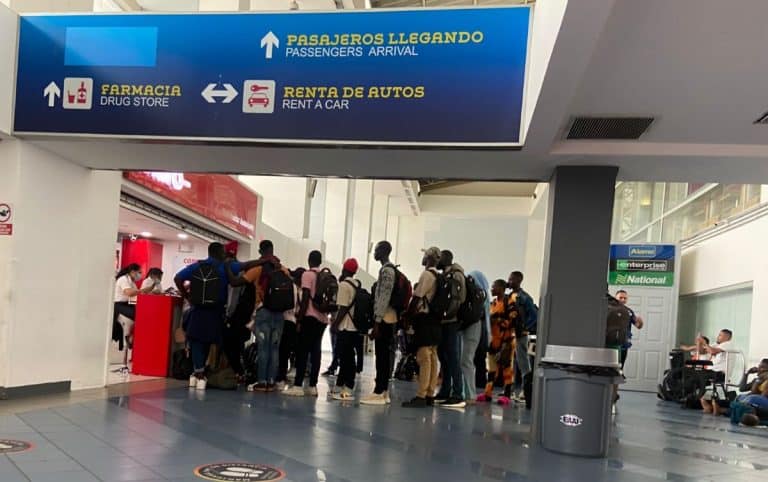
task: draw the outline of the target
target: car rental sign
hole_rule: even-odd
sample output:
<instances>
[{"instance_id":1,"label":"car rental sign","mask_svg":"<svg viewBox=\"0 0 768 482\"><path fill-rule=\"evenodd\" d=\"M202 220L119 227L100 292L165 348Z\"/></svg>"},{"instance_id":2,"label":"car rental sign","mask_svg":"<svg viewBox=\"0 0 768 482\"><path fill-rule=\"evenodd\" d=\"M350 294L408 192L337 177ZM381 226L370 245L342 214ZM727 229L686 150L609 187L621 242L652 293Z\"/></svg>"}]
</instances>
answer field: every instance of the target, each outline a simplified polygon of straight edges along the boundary
<instances>
[{"instance_id":1,"label":"car rental sign","mask_svg":"<svg viewBox=\"0 0 768 482\"><path fill-rule=\"evenodd\" d=\"M15 123L15 134L75 135L149 139L208 140L212 141L353 144L516 146L521 144L521 122L531 11L529 6L497 8L301 13L178 14L21 16Z\"/></svg>"}]
</instances>

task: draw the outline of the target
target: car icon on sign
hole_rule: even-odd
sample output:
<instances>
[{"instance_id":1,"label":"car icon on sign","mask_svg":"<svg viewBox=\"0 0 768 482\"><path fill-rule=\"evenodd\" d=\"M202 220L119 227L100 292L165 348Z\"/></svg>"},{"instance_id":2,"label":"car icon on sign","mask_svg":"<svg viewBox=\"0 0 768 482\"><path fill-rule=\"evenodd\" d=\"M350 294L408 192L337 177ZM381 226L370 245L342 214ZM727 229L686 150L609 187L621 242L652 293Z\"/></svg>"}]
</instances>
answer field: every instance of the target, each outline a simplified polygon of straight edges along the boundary
<instances>
[{"instance_id":1,"label":"car icon on sign","mask_svg":"<svg viewBox=\"0 0 768 482\"><path fill-rule=\"evenodd\" d=\"M248 103L250 107L257 105L261 105L266 109L269 105L269 98L266 94L262 93L257 93L255 94L251 94L248 100Z\"/></svg>"},{"instance_id":2,"label":"car icon on sign","mask_svg":"<svg viewBox=\"0 0 768 482\"><path fill-rule=\"evenodd\" d=\"M276 85L274 80L245 80L243 85L242 112L248 114L273 114L276 103Z\"/></svg>"}]
</instances>

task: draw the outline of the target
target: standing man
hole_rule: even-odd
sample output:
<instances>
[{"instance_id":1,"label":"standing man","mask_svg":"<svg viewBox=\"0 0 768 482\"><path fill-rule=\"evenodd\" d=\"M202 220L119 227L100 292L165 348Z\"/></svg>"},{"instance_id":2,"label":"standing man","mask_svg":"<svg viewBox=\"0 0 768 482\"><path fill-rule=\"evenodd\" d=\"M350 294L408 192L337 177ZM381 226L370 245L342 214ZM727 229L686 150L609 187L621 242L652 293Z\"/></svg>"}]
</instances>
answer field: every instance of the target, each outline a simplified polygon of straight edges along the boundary
<instances>
[{"instance_id":1,"label":"standing man","mask_svg":"<svg viewBox=\"0 0 768 482\"><path fill-rule=\"evenodd\" d=\"M524 277L523 272L515 271L510 274L507 285L511 289L515 306L518 311L518 315L515 325L516 344L515 357L515 367L520 379L521 387L514 396L515 400L520 402L524 400L527 408L531 408L532 384L532 369L528 353L529 345L529 335L536 332L538 311L531 296L521 288Z\"/></svg>"},{"instance_id":2,"label":"standing man","mask_svg":"<svg viewBox=\"0 0 768 482\"><path fill-rule=\"evenodd\" d=\"M251 283L255 286L256 294L256 308L253 329L258 347L259 360L257 366L256 383L248 386L248 390L261 392L274 391L279 362L279 348L283 330L283 313L294 305L292 286L292 280L288 271L280 265L280 261L274 254L274 244L269 240L262 240L259 246L260 265L248 270L241 278L243 282Z\"/></svg>"},{"instance_id":3,"label":"standing man","mask_svg":"<svg viewBox=\"0 0 768 482\"><path fill-rule=\"evenodd\" d=\"M356 376L355 348L359 335L354 323L355 311L355 301L357 293L361 288L361 282L354 277L359 267L357 259L351 258L344 262L341 274L337 301L338 309L331 327L332 333L336 333L336 354L338 358L340 371L335 384L341 390L332 397L336 400L349 401L354 399L353 394Z\"/></svg>"},{"instance_id":4,"label":"standing man","mask_svg":"<svg viewBox=\"0 0 768 482\"><path fill-rule=\"evenodd\" d=\"M366 405L386 405L391 403L388 392L388 388L391 371L391 355L390 346L394 339L394 334L398 316L397 311L391 306L391 302L397 276L396 266L390 262L392 247L388 241L380 241L374 249L374 259L382 265L376 286L374 309L374 326L372 336L375 341L376 373L375 389L373 394L362 399L360 403Z\"/></svg>"},{"instance_id":5,"label":"standing man","mask_svg":"<svg viewBox=\"0 0 768 482\"><path fill-rule=\"evenodd\" d=\"M458 309L466 300L466 280L463 268L454 262L453 252L443 249L438 267L451 284L452 299L448 311L444 316L441 329L442 333L441 342L438 348L438 353L443 369L443 381L436 399L441 401L438 405L448 408L464 408L466 403L463 396L463 380L460 363L461 356L459 331L460 325L458 318Z\"/></svg>"},{"instance_id":6,"label":"standing man","mask_svg":"<svg viewBox=\"0 0 768 482\"><path fill-rule=\"evenodd\" d=\"M189 381L189 386L198 390L205 390L207 385L205 370L211 344L221 344L225 317L225 308L228 297L228 289L231 279L227 272L237 275L241 270L241 264L235 262L225 265L226 252L222 243L214 242L209 245L207 259L188 266L179 272L174 279L177 288L184 298L190 302L191 306L185 329L190 348L194 372Z\"/></svg>"},{"instance_id":7,"label":"standing man","mask_svg":"<svg viewBox=\"0 0 768 482\"><path fill-rule=\"evenodd\" d=\"M322 254L317 250L310 252L308 259L309 270L305 271L302 276L301 289L301 300L297 318L298 341L296 367L294 386L283 393L288 396L318 396L317 388L322 352L322 338L328 322L328 316L320 311L314 302L316 291L318 274L322 263ZM304 390L303 385L308 362L311 363L311 369L308 387Z\"/></svg>"},{"instance_id":8,"label":"standing man","mask_svg":"<svg viewBox=\"0 0 768 482\"><path fill-rule=\"evenodd\" d=\"M409 401L403 402L402 406L408 408L421 408L434 405L434 396L438 381L439 368L438 364L437 347L441 339L441 328L439 315L432 312L430 307L436 292L436 282L438 275L436 268L441 255L439 248L431 247L425 251L422 263L425 269L414 289L413 297L408 312L408 321L414 331L414 343L417 348L417 360L419 368L418 382L419 386L416 397Z\"/></svg>"},{"instance_id":9,"label":"standing man","mask_svg":"<svg viewBox=\"0 0 768 482\"><path fill-rule=\"evenodd\" d=\"M628 335L628 341L621 347L620 354L620 364L623 371L628 354L629 349L632 347L632 328L633 326L640 330L644 325L644 320L639 316L627 305L628 301L628 292L622 289L616 292L616 299L630 311L630 317Z\"/></svg>"}]
</instances>

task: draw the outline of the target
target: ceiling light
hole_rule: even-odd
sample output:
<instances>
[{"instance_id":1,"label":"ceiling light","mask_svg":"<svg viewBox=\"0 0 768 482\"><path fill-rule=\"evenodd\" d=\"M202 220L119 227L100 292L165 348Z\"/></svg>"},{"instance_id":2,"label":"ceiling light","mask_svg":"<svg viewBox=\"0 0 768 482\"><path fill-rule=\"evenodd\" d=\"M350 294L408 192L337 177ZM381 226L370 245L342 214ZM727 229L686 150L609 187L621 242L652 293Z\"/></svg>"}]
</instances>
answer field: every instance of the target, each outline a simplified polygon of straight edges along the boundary
<instances>
[{"instance_id":1,"label":"ceiling light","mask_svg":"<svg viewBox=\"0 0 768 482\"><path fill-rule=\"evenodd\" d=\"M152 237L152 233L147 231L143 231L145 232L141 232L140 235L145 238L147 238Z\"/></svg>"},{"instance_id":2,"label":"ceiling light","mask_svg":"<svg viewBox=\"0 0 768 482\"><path fill-rule=\"evenodd\" d=\"M178 233L177 235L179 239L187 239L189 237L188 234L182 233Z\"/></svg>"}]
</instances>

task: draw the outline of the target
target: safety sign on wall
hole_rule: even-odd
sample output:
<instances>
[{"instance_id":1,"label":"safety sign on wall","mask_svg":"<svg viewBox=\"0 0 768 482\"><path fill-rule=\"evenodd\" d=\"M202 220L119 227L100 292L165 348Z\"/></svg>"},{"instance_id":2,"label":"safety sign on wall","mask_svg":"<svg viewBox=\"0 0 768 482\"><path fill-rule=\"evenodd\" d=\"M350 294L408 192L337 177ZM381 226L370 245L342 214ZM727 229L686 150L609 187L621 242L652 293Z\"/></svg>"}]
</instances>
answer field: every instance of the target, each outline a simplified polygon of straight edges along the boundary
<instances>
[{"instance_id":1,"label":"safety sign on wall","mask_svg":"<svg viewBox=\"0 0 768 482\"><path fill-rule=\"evenodd\" d=\"M0 202L0 236L9 236L13 234L13 226L12 222L13 214L13 210L11 205L7 203Z\"/></svg>"},{"instance_id":2,"label":"safety sign on wall","mask_svg":"<svg viewBox=\"0 0 768 482\"><path fill-rule=\"evenodd\" d=\"M528 6L495 8L264 14L110 15L21 16L14 131L18 134L106 135L120 137L196 139L231 141L427 145L515 146L521 144L521 126L531 10Z\"/></svg>"}]
</instances>

